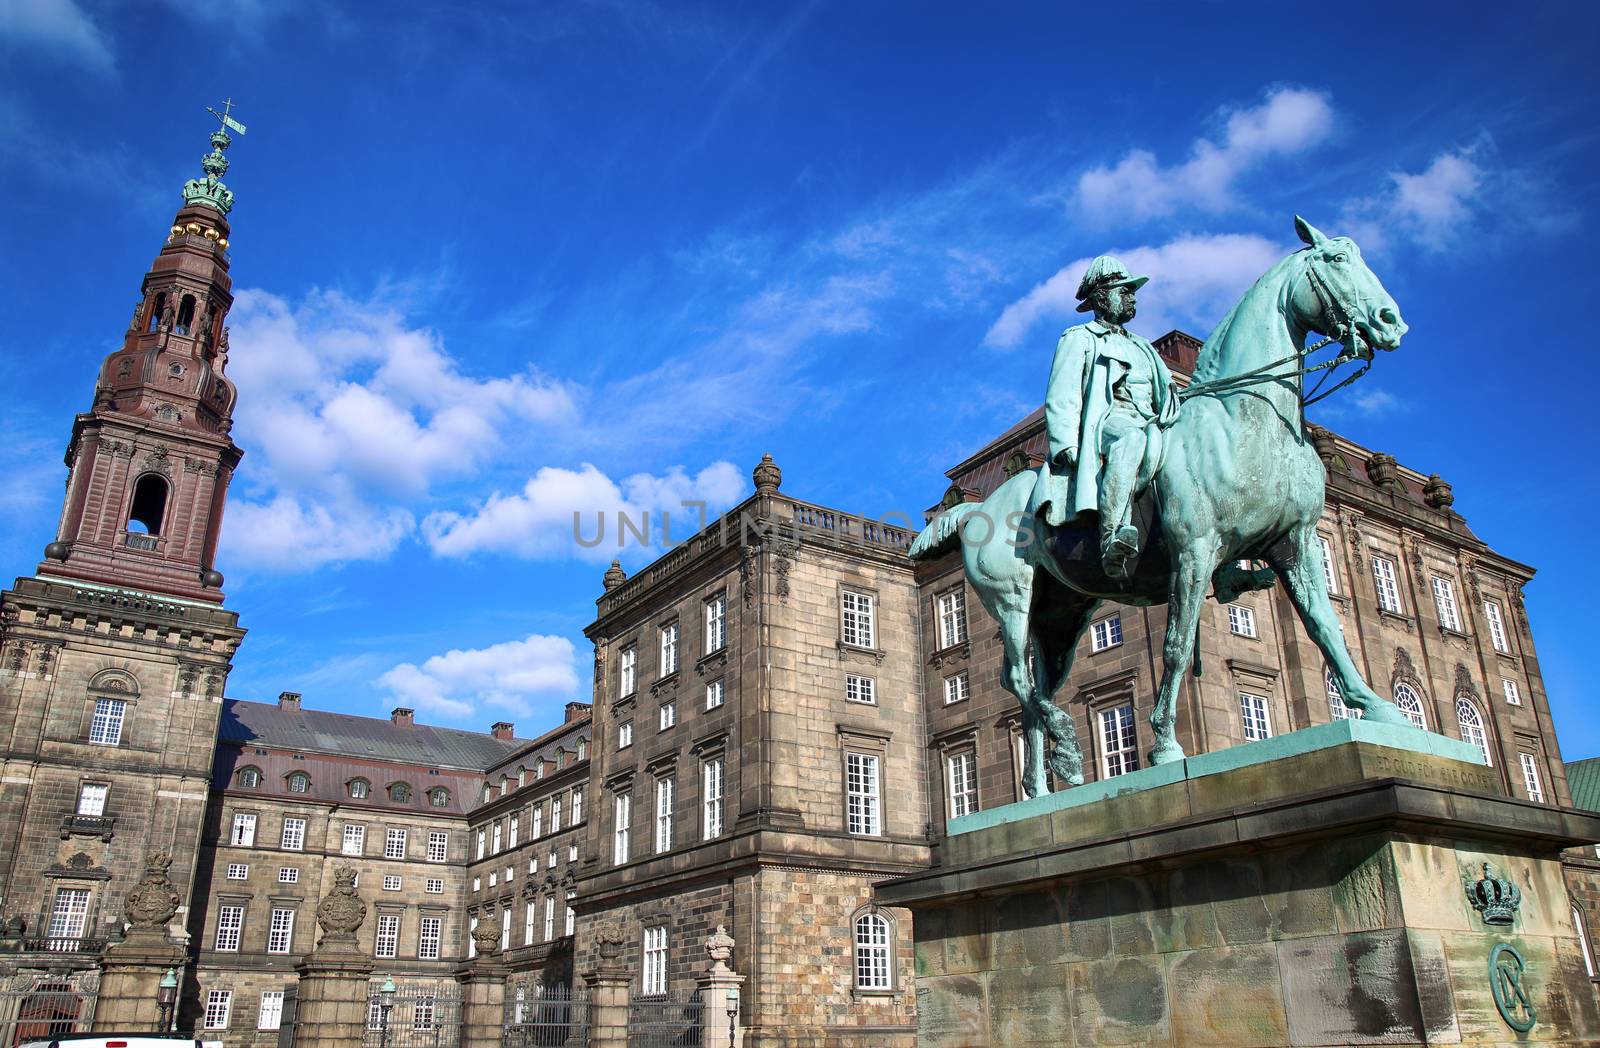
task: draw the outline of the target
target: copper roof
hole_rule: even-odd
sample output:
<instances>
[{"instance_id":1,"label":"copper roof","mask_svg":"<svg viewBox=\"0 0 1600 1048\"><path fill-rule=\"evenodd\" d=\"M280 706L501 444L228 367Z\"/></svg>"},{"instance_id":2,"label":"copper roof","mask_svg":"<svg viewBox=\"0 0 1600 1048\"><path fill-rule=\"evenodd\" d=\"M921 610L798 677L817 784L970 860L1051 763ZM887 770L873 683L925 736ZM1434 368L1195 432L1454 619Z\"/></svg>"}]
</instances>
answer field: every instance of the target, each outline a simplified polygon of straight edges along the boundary
<instances>
[{"instance_id":1,"label":"copper roof","mask_svg":"<svg viewBox=\"0 0 1600 1048\"><path fill-rule=\"evenodd\" d=\"M274 704L225 699L219 727L219 738L224 742L246 745L268 746L360 758L483 772L503 761L512 752L525 744L526 740L500 740L488 734L419 724L401 726L386 720L309 709L285 710Z\"/></svg>"}]
</instances>

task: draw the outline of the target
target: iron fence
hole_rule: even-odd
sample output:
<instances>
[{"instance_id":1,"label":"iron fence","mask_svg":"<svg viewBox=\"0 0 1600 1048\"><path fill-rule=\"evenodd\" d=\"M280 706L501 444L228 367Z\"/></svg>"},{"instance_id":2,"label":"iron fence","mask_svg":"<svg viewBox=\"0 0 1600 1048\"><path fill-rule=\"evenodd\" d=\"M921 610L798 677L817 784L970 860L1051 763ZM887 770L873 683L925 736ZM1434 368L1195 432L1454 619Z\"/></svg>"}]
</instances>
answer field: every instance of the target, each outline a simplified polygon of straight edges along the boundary
<instances>
[{"instance_id":1,"label":"iron fence","mask_svg":"<svg viewBox=\"0 0 1600 1048\"><path fill-rule=\"evenodd\" d=\"M74 1033L88 1032L92 1024L99 979L98 972L88 971L64 975L16 974L0 982L0 1044L10 1047L27 1041L52 1039Z\"/></svg>"},{"instance_id":2,"label":"iron fence","mask_svg":"<svg viewBox=\"0 0 1600 1048\"><path fill-rule=\"evenodd\" d=\"M362 1044L371 1048L456 1048L460 1041L461 1005L458 987L452 984L409 984L397 988L389 1005L385 1007L384 995L375 989L369 994L367 1022Z\"/></svg>"},{"instance_id":3,"label":"iron fence","mask_svg":"<svg viewBox=\"0 0 1600 1048\"><path fill-rule=\"evenodd\" d=\"M629 1004L629 1048L698 1048L702 1043L702 1023L703 1003L697 996L684 1000L675 1000L662 996L634 997Z\"/></svg>"},{"instance_id":4,"label":"iron fence","mask_svg":"<svg viewBox=\"0 0 1600 1048\"><path fill-rule=\"evenodd\" d=\"M503 1041L505 1048L585 1048L589 1043L589 1003L586 989L560 985L539 985L531 987L516 986L508 995Z\"/></svg>"}]
</instances>

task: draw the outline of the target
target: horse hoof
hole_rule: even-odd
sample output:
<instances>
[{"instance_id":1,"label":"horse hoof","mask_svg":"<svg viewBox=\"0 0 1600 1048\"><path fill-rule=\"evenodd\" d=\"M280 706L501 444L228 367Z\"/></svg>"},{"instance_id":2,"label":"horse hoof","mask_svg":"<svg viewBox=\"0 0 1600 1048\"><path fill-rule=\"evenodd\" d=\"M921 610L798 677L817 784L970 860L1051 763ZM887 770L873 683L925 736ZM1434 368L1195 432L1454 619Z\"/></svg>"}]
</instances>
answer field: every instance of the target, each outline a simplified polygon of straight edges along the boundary
<instances>
[{"instance_id":1,"label":"horse hoof","mask_svg":"<svg viewBox=\"0 0 1600 1048\"><path fill-rule=\"evenodd\" d=\"M1078 773L1068 777L1066 780L1069 786L1080 786L1084 784L1085 779L1082 773Z\"/></svg>"},{"instance_id":2,"label":"horse hoof","mask_svg":"<svg viewBox=\"0 0 1600 1048\"><path fill-rule=\"evenodd\" d=\"M1366 705L1362 712L1363 719L1370 723L1384 724L1405 727L1415 728L1417 726L1395 704L1386 700L1378 699Z\"/></svg>"},{"instance_id":3,"label":"horse hoof","mask_svg":"<svg viewBox=\"0 0 1600 1048\"><path fill-rule=\"evenodd\" d=\"M1180 745L1175 742L1161 742L1151 751L1151 760L1153 765L1158 765L1180 761L1186 758L1186 754Z\"/></svg>"}]
</instances>

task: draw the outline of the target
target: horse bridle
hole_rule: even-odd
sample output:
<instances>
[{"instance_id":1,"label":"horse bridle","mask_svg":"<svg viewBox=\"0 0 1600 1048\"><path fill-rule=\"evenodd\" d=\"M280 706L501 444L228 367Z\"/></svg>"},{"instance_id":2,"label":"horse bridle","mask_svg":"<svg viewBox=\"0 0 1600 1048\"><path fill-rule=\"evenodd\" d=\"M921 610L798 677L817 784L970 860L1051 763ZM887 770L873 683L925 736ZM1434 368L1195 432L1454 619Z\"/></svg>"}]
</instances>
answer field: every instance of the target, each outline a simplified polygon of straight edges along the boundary
<instances>
[{"instance_id":1,"label":"horse bridle","mask_svg":"<svg viewBox=\"0 0 1600 1048\"><path fill-rule=\"evenodd\" d=\"M1329 396L1363 376L1371 367L1373 353L1361 337L1354 321L1354 312L1343 303L1318 269L1319 255L1313 250L1306 261L1305 276L1318 303L1319 315L1328 334L1319 341L1288 356L1243 373L1203 383L1193 383L1179 393L1180 401L1199 395L1237 391L1259 383L1293 379L1334 368L1357 357L1365 361L1361 367L1325 392L1319 392L1329 376L1324 376L1309 393L1301 393L1302 408ZM1345 348L1333 359L1320 364L1301 367L1288 373L1270 373L1283 364L1300 361L1334 343L1341 343Z\"/></svg>"}]
</instances>

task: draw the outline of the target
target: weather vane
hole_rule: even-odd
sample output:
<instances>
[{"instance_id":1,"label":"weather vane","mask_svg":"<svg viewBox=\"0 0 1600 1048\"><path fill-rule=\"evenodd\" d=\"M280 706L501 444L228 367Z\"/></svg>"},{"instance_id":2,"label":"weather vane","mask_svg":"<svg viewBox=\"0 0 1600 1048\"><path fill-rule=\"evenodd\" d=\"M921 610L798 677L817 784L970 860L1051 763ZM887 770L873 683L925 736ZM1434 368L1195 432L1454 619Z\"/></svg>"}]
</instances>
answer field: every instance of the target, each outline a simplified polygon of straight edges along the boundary
<instances>
[{"instance_id":1,"label":"weather vane","mask_svg":"<svg viewBox=\"0 0 1600 1048\"><path fill-rule=\"evenodd\" d=\"M231 118L230 114L233 103L231 97L224 100L224 110L220 112L208 106L206 110L219 119L221 126L226 129L230 129L241 135L246 134L246 126Z\"/></svg>"}]
</instances>

